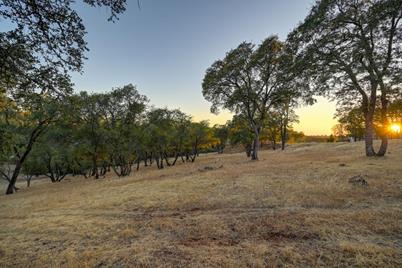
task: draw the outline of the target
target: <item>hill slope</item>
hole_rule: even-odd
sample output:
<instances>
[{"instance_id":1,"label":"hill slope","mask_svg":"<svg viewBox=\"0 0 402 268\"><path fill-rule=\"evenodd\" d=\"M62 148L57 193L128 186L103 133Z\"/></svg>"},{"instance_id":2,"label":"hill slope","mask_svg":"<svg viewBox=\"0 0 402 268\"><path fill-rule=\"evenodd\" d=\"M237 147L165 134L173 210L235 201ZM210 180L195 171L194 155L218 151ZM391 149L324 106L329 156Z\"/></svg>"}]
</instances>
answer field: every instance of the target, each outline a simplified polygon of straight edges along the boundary
<instances>
[{"instance_id":1,"label":"hill slope","mask_svg":"<svg viewBox=\"0 0 402 268\"><path fill-rule=\"evenodd\" d=\"M402 267L402 141L390 141L390 153L384 158L366 158L363 154L363 143L315 144L302 144L290 146L286 151L263 151L259 162L248 161L244 154L216 155L201 156L195 163L181 164L175 167L158 170L153 167L143 168L128 178L110 177L98 180L78 178L70 178L60 183L34 182L30 189L23 189L13 196L0 196L0 267L7 267L82 267L189 266L193 267L218 266L228 267L239 266L259 267L284 265L291 266L357 266ZM356 185L349 182L349 178L360 174L367 180L368 186Z\"/></svg>"}]
</instances>

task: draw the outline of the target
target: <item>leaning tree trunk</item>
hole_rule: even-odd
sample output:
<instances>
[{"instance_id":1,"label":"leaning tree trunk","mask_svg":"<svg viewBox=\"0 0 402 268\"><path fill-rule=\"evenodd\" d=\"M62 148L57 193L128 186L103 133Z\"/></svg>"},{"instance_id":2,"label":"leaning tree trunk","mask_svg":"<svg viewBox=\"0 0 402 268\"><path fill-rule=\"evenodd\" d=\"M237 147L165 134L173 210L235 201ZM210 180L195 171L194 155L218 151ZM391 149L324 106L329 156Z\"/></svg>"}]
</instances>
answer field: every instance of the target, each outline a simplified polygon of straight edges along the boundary
<instances>
[{"instance_id":1,"label":"leaning tree trunk","mask_svg":"<svg viewBox=\"0 0 402 268\"><path fill-rule=\"evenodd\" d=\"M375 155L381 157L385 155L387 150L388 144L388 137L386 135L381 138L381 143L380 148L377 154Z\"/></svg>"},{"instance_id":2,"label":"leaning tree trunk","mask_svg":"<svg viewBox=\"0 0 402 268\"><path fill-rule=\"evenodd\" d=\"M49 121L47 119L41 122L40 122L38 126L32 131L26 148L24 152L20 158L17 153L18 159L15 166L13 174L10 180L9 179L9 184L6 191L6 194L13 194L16 189L15 185L23 164L25 160L31 151L34 143L35 143L37 139L45 129L43 126Z\"/></svg>"},{"instance_id":3,"label":"leaning tree trunk","mask_svg":"<svg viewBox=\"0 0 402 268\"><path fill-rule=\"evenodd\" d=\"M169 161L169 157L167 153L165 152L163 153L162 154L162 155L165 160L167 166L172 166L172 165Z\"/></svg>"},{"instance_id":4,"label":"leaning tree trunk","mask_svg":"<svg viewBox=\"0 0 402 268\"><path fill-rule=\"evenodd\" d=\"M22 167L22 165L21 161L17 160L16 163L13 174L9 182L9 184L6 191L6 194L13 194L16 187L15 186L18 176Z\"/></svg>"},{"instance_id":5,"label":"leaning tree trunk","mask_svg":"<svg viewBox=\"0 0 402 268\"><path fill-rule=\"evenodd\" d=\"M175 153L175 157L173 163L170 165L174 166L179 156L179 154L177 150Z\"/></svg>"}]
</instances>

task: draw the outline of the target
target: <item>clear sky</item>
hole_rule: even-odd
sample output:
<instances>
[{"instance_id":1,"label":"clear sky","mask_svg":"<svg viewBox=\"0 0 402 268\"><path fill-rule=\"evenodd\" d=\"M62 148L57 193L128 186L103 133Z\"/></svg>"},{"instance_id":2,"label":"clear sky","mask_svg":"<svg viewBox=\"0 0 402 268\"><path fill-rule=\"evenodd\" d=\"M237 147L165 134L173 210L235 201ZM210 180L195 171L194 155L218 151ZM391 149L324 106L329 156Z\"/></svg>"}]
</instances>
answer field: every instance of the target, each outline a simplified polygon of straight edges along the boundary
<instances>
[{"instance_id":1,"label":"clear sky","mask_svg":"<svg viewBox=\"0 0 402 268\"><path fill-rule=\"evenodd\" d=\"M76 90L103 91L130 83L137 85L138 90L150 98L153 105L160 107L178 108L191 115L197 120L209 119L211 123L224 123L232 117L227 111L215 116L209 112L210 104L204 100L201 91L201 83L206 69L216 60L224 57L225 53L243 41L258 43L270 35L275 34L284 40L289 31L293 28L305 17L314 1L310 0L140 0L140 10L136 0L128 0L128 8L116 23L107 22L108 12L105 8L90 8L82 4L77 4L78 10L84 21L88 32L87 39L90 50L87 54L88 59L85 63L83 74L72 74ZM316 105L299 109L300 123L295 128L309 134L328 134L335 123L333 119L334 105L321 98Z\"/></svg>"}]
</instances>

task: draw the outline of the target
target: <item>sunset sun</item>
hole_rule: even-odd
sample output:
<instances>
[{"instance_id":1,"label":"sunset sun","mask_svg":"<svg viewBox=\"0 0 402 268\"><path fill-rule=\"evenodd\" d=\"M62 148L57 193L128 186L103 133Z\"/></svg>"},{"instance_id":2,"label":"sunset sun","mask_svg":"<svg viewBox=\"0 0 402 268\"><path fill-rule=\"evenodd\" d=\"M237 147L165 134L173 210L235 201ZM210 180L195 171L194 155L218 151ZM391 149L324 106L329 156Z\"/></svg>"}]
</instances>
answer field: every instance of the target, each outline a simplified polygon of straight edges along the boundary
<instances>
[{"instance_id":1,"label":"sunset sun","mask_svg":"<svg viewBox=\"0 0 402 268\"><path fill-rule=\"evenodd\" d=\"M401 126L398 124L393 124L390 126L390 130L395 133L400 133L401 129Z\"/></svg>"}]
</instances>

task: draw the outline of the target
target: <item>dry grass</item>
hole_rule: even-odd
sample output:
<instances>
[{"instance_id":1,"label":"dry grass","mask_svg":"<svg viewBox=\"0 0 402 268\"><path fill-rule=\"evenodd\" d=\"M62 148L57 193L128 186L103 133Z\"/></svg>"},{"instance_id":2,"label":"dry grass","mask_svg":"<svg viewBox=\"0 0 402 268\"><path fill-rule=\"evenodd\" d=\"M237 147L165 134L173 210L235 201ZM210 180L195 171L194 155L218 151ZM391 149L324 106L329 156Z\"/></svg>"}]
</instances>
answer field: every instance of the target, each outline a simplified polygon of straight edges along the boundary
<instances>
[{"instance_id":1,"label":"dry grass","mask_svg":"<svg viewBox=\"0 0 402 268\"><path fill-rule=\"evenodd\" d=\"M265 151L261 153L261 160L257 162L248 161L243 154L215 155L201 156L196 163L158 170L153 167L141 170L128 178L111 177L98 180L78 178L70 178L62 183L34 182L30 189L23 188L17 195L0 197L0 267L175 267L179 266L196 267L301 267L353 266L362 267L402 267L402 141L391 141L389 154L383 158L366 158L363 154L363 144L303 144L290 146L287 151ZM348 181L348 177L363 174L368 182L368 187L351 185ZM206 165L214 170L205 169Z\"/></svg>"}]
</instances>

